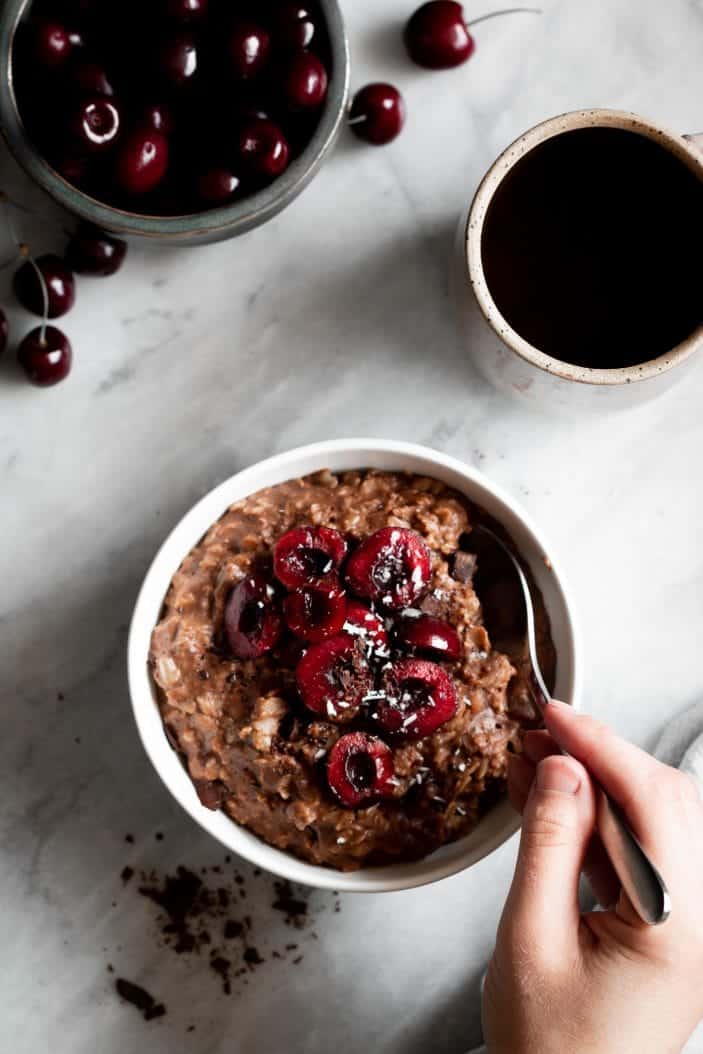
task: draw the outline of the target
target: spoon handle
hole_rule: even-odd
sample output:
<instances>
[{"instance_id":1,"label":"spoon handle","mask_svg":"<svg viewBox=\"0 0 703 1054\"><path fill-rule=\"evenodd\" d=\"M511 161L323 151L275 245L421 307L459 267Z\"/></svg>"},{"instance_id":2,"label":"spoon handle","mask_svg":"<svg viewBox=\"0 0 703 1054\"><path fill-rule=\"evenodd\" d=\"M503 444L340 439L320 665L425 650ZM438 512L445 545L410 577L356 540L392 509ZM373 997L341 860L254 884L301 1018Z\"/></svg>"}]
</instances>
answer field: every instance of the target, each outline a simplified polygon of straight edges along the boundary
<instances>
[{"instance_id":1,"label":"spoon handle","mask_svg":"<svg viewBox=\"0 0 703 1054\"><path fill-rule=\"evenodd\" d=\"M671 902L667 888L661 875L642 847L631 829L620 808L601 787L597 787L598 803L598 832L617 876L635 911L644 922L650 925L660 925L670 916Z\"/></svg>"},{"instance_id":2,"label":"spoon handle","mask_svg":"<svg viewBox=\"0 0 703 1054\"><path fill-rule=\"evenodd\" d=\"M671 900L663 878L635 836L620 808L594 780L598 797L598 831L614 870L636 913L647 925L657 925L665 922L671 912ZM504 542L487 527L481 525L476 528L492 539L508 557L517 575L524 598L527 629L527 641L531 664L529 684L535 704L542 715L549 705L551 698L540 669L537 651L532 595L527 578L519 562Z\"/></svg>"}]
</instances>

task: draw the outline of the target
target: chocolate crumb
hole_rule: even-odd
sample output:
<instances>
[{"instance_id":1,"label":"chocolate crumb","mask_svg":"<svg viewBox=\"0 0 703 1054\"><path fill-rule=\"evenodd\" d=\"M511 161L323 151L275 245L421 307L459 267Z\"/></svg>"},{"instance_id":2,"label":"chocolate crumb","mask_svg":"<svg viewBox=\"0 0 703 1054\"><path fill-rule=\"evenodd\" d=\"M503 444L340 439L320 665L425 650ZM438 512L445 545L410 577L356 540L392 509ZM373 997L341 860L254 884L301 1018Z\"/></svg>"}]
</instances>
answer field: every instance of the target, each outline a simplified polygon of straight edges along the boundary
<instances>
[{"instance_id":1,"label":"chocolate crumb","mask_svg":"<svg viewBox=\"0 0 703 1054\"><path fill-rule=\"evenodd\" d=\"M230 919L225 923L224 934L224 938L227 940L238 938L242 936L244 931L244 927L242 923L236 920Z\"/></svg>"},{"instance_id":2,"label":"chocolate crumb","mask_svg":"<svg viewBox=\"0 0 703 1054\"><path fill-rule=\"evenodd\" d=\"M299 946L298 944L294 943L288 943L290 944L286 944L285 949L287 951L297 950Z\"/></svg>"},{"instance_id":3,"label":"chocolate crumb","mask_svg":"<svg viewBox=\"0 0 703 1054\"><path fill-rule=\"evenodd\" d=\"M281 953L276 950L275 950L270 954L272 954L272 958L278 959L282 959Z\"/></svg>"},{"instance_id":4,"label":"chocolate crumb","mask_svg":"<svg viewBox=\"0 0 703 1054\"><path fill-rule=\"evenodd\" d=\"M107 966L107 971L110 973L114 973L114 968L112 964L108 963Z\"/></svg>"},{"instance_id":5,"label":"chocolate crumb","mask_svg":"<svg viewBox=\"0 0 703 1054\"><path fill-rule=\"evenodd\" d=\"M244 961L251 966L261 965L265 960L260 955L258 951L255 947L250 946L245 949L243 956Z\"/></svg>"},{"instance_id":6,"label":"chocolate crumb","mask_svg":"<svg viewBox=\"0 0 703 1054\"><path fill-rule=\"evenodd\" d=\"M143 1013L145 1020L149 1021L165 1015L167 1011L164 1004L158 1003L150 993L140 986L119 977L115 983L115 987L120 997L134 1006Z\"/></svg>"},{"instance_id":7,"label":"chocolate crumb","mask_svg":"<svg viewBox=\"0 0 703 1054\"><path fill-rule=\"evenodd\" d=\"M231 855L227 854L226 856L225 854L224 862L227 864L231 863Z\"/></svg>"},{"instance_id":8,"label":"chocolate crumb","mask_svg":"<svg viewBox=\"0 0 703 1054\"><path fill-rule=\"evenodd\" d=\"M135 840L134 841L134 836L131 834L126 834L124 839L126 843L130 844L134 844Z\"/></svg>"},{"instance_id":9,"label":"chocolate crumb","mask_svg":"<svg viewBox=\"0 0 703 1054\"><path fill-rule=\"evenodd\" d=\"M231 961L221 956L215 955L210 961L210 967L221 977L224 994L231 995L231 986L230 975Z\"/></svg>"},{"instance_id":10,"label":"chocolate crumb","mask_svg":"<svg viewBox=\"0 0 703 1054\"><path fill-rule=\"evenodd\" d=\"M79 737L75 737L74 741L76 745L80 745L81 743L81 738Z\"/></svg>"},{"instance_id":11,"label":"chocolate crumb","mask_svg":"<svg viewBox=\"0 0 703 1054\"><path fill-rule=\"evenodd\" d=\"M134 874L134 869L126 865L121 872L120 876L122 881L126 885L130 881Z\"/></svg>"},{"instance_id":12,"label":"chocolate crumb","mask_svg":"<svg viewBox=\"0 0 703 1054\"><path fill-rule=\"evenodd\" d=\"M271 907L286 915L286 923L301 927L304 923L307 912L307 903L294 895L293 888L287 880L273 883L277 896Z\"/></svg>"},{"instance_id":13,"label":"chocolate crumb","mask_svg":"<svg viewBox=\"0 0 703 1054\"><path fill-rule=\"evenodd\" d=\"M165 838L163 832L158 831L157 833L156 831L155 837L157 841L161 841Z\"/></svg>"},{"instance_id":14,"label":"chocolate crumb","mask_svg":"<svg viewBox=\"0 0 703 1054\"><path fill-rule=\"evenodd\" d=\"M258 877L260 876L262 872L260 868L256 867L253 871L253 875L254 877Z\"/></svg>"},{"instance_id":15,"label":"chocolate crumb","mask_svg":"<svg viewBox=\"0 0 703 1054\"><path fill-rule=\"evenodd\" d=\"M304 956L300 955L295 958L292 961L294 965L297 965L303 960Z\"/></svg>"},{"instance_id":16,"label":"chocolate crumb","mask_svg":"<svg viewBox=\"0 0 703 1054\"><path fill-rule=\"evenodd\" d=\"M65 696L62 692L58 692L57 695L57 699L59 702L63 702L65 700Z\"/></svg>"},{"instance_id":17,"label":"chocolate crumb","mask_svg":"<svg viewBox=\"0 0 703 1054\"><path fill-rule=\"evenodd\" d=\"M240 886L244 884L244 879L242 875L236 873L235 878L235 882Z\"/></svg>"},{"instance_id":18,"label":"chocolate crumb","mask_svg":"<svg viewBox=\"0 0 703 1054\"><path fill-rule=\"evenodd\" d=\"M195 1031L195 1026L193 1025L189 1025L186 1030L187 1033L191 1033Z\"/></svg>"}]
</instances>

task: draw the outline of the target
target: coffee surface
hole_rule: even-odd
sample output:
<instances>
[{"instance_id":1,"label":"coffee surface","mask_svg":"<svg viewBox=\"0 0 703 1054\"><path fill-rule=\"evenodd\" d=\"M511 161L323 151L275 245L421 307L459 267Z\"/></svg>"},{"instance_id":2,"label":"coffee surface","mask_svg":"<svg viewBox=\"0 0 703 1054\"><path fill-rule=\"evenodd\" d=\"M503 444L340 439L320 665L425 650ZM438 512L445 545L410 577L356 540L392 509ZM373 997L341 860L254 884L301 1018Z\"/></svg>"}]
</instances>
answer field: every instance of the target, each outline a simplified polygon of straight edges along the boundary
<instances>
[{"instance_id":1,"label":"coffee surface","mask_svg":"<svg viewBox=\"0 0 703 1054\"><path fill-rule=\"evenodd\" d=\"M546 354L566 362L593 368L619 368L649 361L675 347L703 322L703 184L687 166L655 141L630 131L610 128L588 128L564 133L536 147L509 172L489 206L482 237L482 260L489 289L501 314L524 339Z\"/></svg>"}]
</instances>

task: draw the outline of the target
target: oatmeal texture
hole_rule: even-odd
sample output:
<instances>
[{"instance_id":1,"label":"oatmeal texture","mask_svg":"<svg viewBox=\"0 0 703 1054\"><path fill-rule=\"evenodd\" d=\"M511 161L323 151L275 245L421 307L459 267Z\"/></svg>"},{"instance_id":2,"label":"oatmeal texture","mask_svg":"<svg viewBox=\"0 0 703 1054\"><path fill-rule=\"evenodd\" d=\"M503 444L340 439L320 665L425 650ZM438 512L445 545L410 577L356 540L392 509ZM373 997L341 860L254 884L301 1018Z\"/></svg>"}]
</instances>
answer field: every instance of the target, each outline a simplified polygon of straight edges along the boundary
<instances>
[{"instance_id":1,"label":"oatmeal texture","mask_svg":"<svg viewBox=\"0 0 703 1054\"><path fill-rule=\"evenodd\" d=\"M221 809L267 842L311 862L343 869L419 858L467 833L504 789L508 751L519 748L520 729L539 724L527 691L527 664L516 647L509 656L493 648L482 622L481 603L472 585L473 559L456 552L480 512L458 493L430 478L378 471L350 471L338 475L325 471L260 491L232 506L185 559L171 582L160 622L153 631L150 659L165 729L173 748L180 751L204 807ZM350 728L319 719L301 706L293 677L301 645L287 638L270 654L252 661L228 656L222 632L225 603L233 586L255 569L270 573L272 548L285 531L303 524L331 526L357 541L388 525L407 527L421 534L433 553L430 589L418 606L425 612L445 619L456 628L462 643L462 659L448 667L457 686L457 714L433 734L416 742L392 743L397 781L394 797L353 811L338 805L326 785L324 763L331 746ZM541 654L548 681L553 678L554 656L546 614L540 601L537 613Z\"/></svg>"}]
</instances>

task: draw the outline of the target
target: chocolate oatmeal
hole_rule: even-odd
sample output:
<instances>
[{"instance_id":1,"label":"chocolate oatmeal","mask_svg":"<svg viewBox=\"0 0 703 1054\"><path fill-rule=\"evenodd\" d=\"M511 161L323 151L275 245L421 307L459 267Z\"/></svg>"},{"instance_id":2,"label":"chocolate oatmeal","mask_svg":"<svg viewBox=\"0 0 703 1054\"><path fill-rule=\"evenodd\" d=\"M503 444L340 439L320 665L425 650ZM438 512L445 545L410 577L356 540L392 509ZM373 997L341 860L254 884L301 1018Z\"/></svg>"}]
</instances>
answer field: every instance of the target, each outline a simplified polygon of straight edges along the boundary
<instances>
[{"instance_id":1,"label":"chocolate oatmeal","mask_svg":"<svg viewBox=\"0 0 703 1054\"><path fill-rule=\"evenodd\" d=\"M490 592L490 569L471 548L471 526L484 515L456 491L431 478L377 471L322 472L260 491L232 506L185 559L171 582L161 620L152 634L150 662L167 736L184 760L203 806L225 812L272 845L311 862L345 870L421 857L467 833L504 789L508 752L517 745L522 727L539 724L527 690L527 662L508 619L497 650L483 623L481 578ZM541 662L548 681L553 681L555 658L544 606L536 591Z\"/></svg>"}]
</instances>

